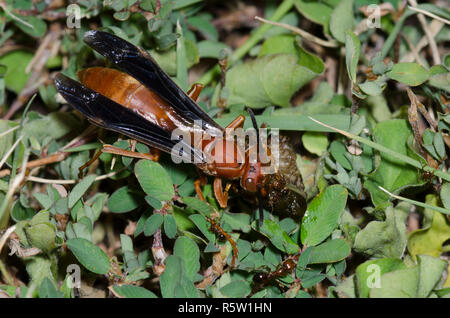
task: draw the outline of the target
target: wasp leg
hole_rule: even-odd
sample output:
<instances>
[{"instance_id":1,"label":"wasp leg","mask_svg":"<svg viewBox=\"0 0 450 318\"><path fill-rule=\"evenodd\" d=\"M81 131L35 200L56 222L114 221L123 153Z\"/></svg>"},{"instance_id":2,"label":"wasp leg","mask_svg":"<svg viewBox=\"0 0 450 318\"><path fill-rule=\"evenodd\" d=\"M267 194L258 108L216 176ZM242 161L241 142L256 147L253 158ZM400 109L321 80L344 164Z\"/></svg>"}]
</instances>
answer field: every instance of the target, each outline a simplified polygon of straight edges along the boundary
<instances>
[{"instance_id":1,"label":"wasp leg","mask_svg":"<svg viewBox=\"0 0 450 318\"><path fill-rule=\"evenodd\" d=\"M215 196L221 208L225 208L227 207L228 197L228 192L231 186L231 183L228 183L225 188L225 190L223 190L222 183L222 179L217 177L216 177L214 181L214 186L213 184L214 192Z\"/></svg>"},{"instance_id":2,"label":"wasp leg","mask_svg":"<svg viewBox=\"0 0 450 318\"><path fill-rule=\"evenodd\" d=\"M233 253L232 251L232 256L231 267L235 267L235 262L238 256L238 251L236 243L228 233L223 230L217 222L213 219L209 217L206 217L207 221L211 224L211 226L216 233L221 235L226 238L226 239L230 244L232 247Z\"/></svg>"},{"instance_id":3,"label":"wasp leg","mask_svg":"<svg viewBox=\"0 0 450 318\"><path fill-rule=\"evenodd\" d=\"M198 98L203 88L203 85L199 83L196 83L192 85L192 86L187 93L187 94L193 101L197 101Z\"/></svg>"},{"instance_id":4,"label":"wasp leg","mask_svg":"<svg viewBox=\"0 0 450 318\"><path fill-rule=\"evenodd\" d=\"M195 190L200 200L205 201L206 201L203 195L201 190L201 186L202 186L206 185L207 181L206 175L202 174L201 174L197 180L194 183Z\"/></svg>"},{"instance_id":5,"label":"wasp leg","mask_svg":"<svg viewBox=\"0 0 450 318\"><path fill-rule=\"evenodd\" d=\"M225 129L229 130L230 128L231 130L231 131L237 128L243 128L245 120L245 117L243 115L239 115L238 117L234 119L231 123L227 125Z\"/></svg>"},{"instance_id":6,"label":"wasp leg","mask_svg":"<svg viewBox=\"0 0 450 318\"><path fill-rule=\"evenodd\" d=\"M136 158L141 159L145 159L154 161L158 161L160 156L160 150L154 149L156 153L150 154L146 153L142 153L126 150L107 144L103 144L103 147L87 162L79 168L79 178L82 178L83 172L84 169L92 164L96 160L97 160L102 153L107 153Z\"/></svg>"}]
</instances>

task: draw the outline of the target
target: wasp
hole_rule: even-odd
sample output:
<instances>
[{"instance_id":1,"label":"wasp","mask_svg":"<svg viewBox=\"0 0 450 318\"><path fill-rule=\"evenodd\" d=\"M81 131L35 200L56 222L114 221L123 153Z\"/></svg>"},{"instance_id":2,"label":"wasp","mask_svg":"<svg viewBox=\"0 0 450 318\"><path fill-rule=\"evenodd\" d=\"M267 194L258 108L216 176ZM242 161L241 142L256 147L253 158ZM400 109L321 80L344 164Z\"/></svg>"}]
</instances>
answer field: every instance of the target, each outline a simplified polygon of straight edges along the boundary
<instances>
[{"instance_id":1,"label":"wasp","mask_svg":"<svg viewBox=\"0 0 450 318\"><path fill-rule=\"evenodd\" d=\"M267 186L270 178L262 172L264 164L250 155L255 146L250 147L240 144L232 133L239 128L243 128L245 117L240 115L224 128L219 125L195 103L203 86L197 83L186 93L164 72L147 52L121 38L107 32L92 30L85 33L84 42L111 62L117 69L102 67L91 67L77 72L80 83L58 72L55 78L55 86L64 99L87 118L94 125L120 133L159 150L170 154L174 158L195 164L203 173L214 177L214 194L221 208L227 207L228 193L231 183L238 182L241 188L250 193L257 193L259 203L260 226L263 220L262 199L263 188ZM105 144L101 151L143 158L142 154L134 153ZM199 197L204 200L198 179L195 183L195 188ZM252 112L248 109L252 121L258 135L258 128ZM223 178L229 182L224 189L222 182Z\"/></svg>"}]
</instances>

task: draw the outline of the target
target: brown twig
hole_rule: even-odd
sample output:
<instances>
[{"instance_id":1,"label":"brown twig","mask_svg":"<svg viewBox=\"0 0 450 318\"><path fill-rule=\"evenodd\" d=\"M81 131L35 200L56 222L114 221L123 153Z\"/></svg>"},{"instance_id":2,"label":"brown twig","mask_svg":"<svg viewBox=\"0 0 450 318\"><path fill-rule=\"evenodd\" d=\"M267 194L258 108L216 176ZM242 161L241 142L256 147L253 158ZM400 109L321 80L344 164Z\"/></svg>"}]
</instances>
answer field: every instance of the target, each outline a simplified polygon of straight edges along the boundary
<instances>
[{"instance_id":1,"label":"brown twig","mask_svg":"<svg viewBox=\"0 0 450 318\"><path fill-rule=\"evenodd\" d=\"M165 270L165 266L164 262L168 255L164 248L162 239L162 235L161 228L158 228L154 234L153 239L152 248L151 248L154 260L155 260L153 268L153 272L159 277ZM167 201L160 210L154 210L153 214L158 214L158 213L163 215L167 214L169 207L170 209L170 205Z\"/></svg>"},{"instance_id":2,"label":"brown twig","mask_svg":"<svg viewBox=\"0 0 450 318\"><path fill-rule=\"evenodd\" d=\"M299 28L286 24L272 21L256 16L255 19L262 22L287 29L301 36L306 40L311 41L318 44L326 47L335 48L339 46L338 42L333 40L326 41L315 36Z\"/></svg>"},{"instance_id":3,"label":"brown twig","mask_svg":"<svg viewBox=\"0 0 450 318\"><path fill-rule=\"evenodd\" d=\"M417 16L418 19L421 24L426 36L427 36L431 51L432 51L432 55L435 66L436 65L440 64L441 62L437 46L433 36L427 24L425 17L422 13L418 13ZM416 0L408 0L408 1L412 7L416 7L418 5L417 4Z\"/></svg>"}]
</instances>

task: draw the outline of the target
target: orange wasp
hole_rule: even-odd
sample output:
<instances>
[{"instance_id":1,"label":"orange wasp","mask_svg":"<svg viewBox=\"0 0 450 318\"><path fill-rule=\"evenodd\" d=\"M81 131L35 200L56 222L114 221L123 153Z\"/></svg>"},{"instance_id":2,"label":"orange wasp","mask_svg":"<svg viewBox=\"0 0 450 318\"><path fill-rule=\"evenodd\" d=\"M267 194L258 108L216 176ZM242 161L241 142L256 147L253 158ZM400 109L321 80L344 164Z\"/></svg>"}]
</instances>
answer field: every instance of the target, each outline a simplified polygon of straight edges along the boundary
<instances>
[{"instance_id":1,"label":"orange wasp","mask_svg":"<svg viewBox=\"0 0 450 318\"><path fill-rule=\"evenodd\" d=\"M133 139L170 154L185 161L194 162L199 169L207 175L214 176L214 193L221 207L227 207L228 193L231 183L223 190L222 179L239 180L242 188L249 192L257 193L259 197L260 225L263 219L261 197L264 176L261 171L263 164L256 160L249 160L249 150L228 135L234 130L243 127L245 117L240 115L224 129L205 113L195 102L203 86L197 84L186 94L157 64L147 52L116 36L106 32L92 30L85 34L84 42L112 62L120 71L112 68L98 67L88 68L77 72L80 82L71 79L60 73L56 75L55 84L58 91L66 101L88 118L90 122L103 128L121 133ZM142 154L127 151L105 144L102 151L142 158ZM195 185L196 191L200 198L204 199L200 189L200 183L198 179ZM187 133L188 137L200 134L202 138L185 139ZM172 135L175 130L182 131L185 135ZM254 125L257 123L249 109ZM158 156L146 157L152 159Z\"/></svg>"}]
</instances>

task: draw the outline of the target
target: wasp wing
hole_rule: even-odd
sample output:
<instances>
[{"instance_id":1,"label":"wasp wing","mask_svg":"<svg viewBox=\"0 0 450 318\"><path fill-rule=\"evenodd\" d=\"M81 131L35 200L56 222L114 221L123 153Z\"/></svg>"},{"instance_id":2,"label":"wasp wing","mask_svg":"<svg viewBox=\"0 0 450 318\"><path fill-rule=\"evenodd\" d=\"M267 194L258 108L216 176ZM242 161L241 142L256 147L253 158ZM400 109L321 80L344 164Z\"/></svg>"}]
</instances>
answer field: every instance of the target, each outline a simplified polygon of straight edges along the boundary
<instances>
[{"instance_id":1,"label":"wasp wing","mask_svg":"<svg viewBox=\"0 0 450 318\"><path fill-rule=\"evenodd\" d=\"M98 126L121 133L139 141L173 155L188 162L200 163L205 162L202 151L193 147L188 143L184 142L182 138L172 139L171 133L152 123L133 111L86 87L80 83L69 78L60 73L55 76L55 84L58 91L65 99L69 103L89 119L89 121ZM178 151L172 151L176 145Z\"/></svg>"},{"instance_id":2,"label":"wasp wing","mask_svg":"<svg viewBox=\"0 0 450 318\"><path fill-rule=\"evenodd\" d=\"M203 129L210 129L210 135L222 135L223 129L196 104L158 65L148 53L123 39L106 32L93 30L86 33L84 39L86 43L121 69L136 79L148 88L152 90L165 100L172 107L181 115L191 121L201 121Z\"/></svg>"}]
</instances>

